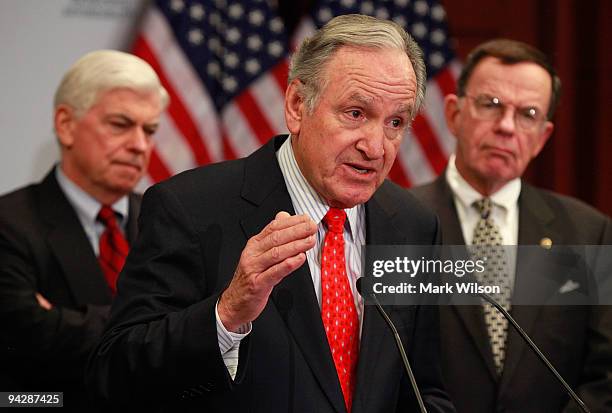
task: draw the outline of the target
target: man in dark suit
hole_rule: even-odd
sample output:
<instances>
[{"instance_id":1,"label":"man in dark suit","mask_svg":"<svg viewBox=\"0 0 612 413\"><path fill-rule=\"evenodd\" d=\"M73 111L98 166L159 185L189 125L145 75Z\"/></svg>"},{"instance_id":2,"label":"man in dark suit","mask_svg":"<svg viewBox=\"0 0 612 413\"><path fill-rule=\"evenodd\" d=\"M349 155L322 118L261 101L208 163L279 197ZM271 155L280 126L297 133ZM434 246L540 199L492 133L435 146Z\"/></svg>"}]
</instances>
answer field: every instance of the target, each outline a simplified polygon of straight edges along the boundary
<instances>
[{"instance_id":1,"label":"man in dark suit","mask_svg":"<svg viewBox=\"0 0 612 413\"><path fill-rule=\"evenodd\" d=\"M193 170L151 188L144 196L140 222L141 231L124 269L109 325L88 367L88 377L99 396L112 403L161 405L171 411L244 412L387 412L416 410L415 399L389 329L375 309L364 305L354 286L360 274L362 244L434 244L438 238L436 217L419 207L410 195L385 179L394 160L403 135L423 100L425 76L421 53L415 42L397 24L364 16L351 15L335 18L303 44L293 59L284 113L291 136L277 136L249 157ZM389 308L411 360L423 398L430 412L454 411L441 385L438 363L437 309L414 306Z\"/></svg>"},{"instance_id":2,"label":"man in dark suit","mask_svg":"<svg viewBox=\"0 0 612 413\"><path fill-rule=\"evenodd\" d=\"M64 391L64 406L73 411L89 411L83 380L86 361L108 318L117 276L129 242L135 238L140 200L132 191L146 170L153 143L152 137L168 97L152 68L144 61L132 55L116 51L96 51L83 56L67 72L56 92L54 125L61 152L61 161L41 181L0 197L0 357L6 378L0 391ZM103 207L111 213L103 223L96 217Z\"/></svg>"},{"instance_id":3,"label":"man in dark suit","mask_svg":"<svg viewBox=\"0 0 612 413\"><path fill-rule=\"evenodd\" d=\"M457 148L445 172L432 183L411 191L438 214L442 227L444 245L477 244L479 225L483 224L499 235L502 245L540 245L542 252L554 245L610 245L612 241L612 226L609 218L577 200L535 188L521 181L521 177L530 160L539 153L553 129L552 118L560 90L560 81L542 53L523 43L507 40L494 40L478 46L469 56L459 80L457 94L445 98L445 112L448 126L457 139ZM467 413L492 412L561 412L578 411L561 386L515 332L502 325L506 337L500 340L490 329L491 319L485 320L486 307L451 306L441 308L442 356L445 382L458 411ZM612 315L608 306L581 306L522 305L516 301L520 295L515 293L509 306L513 315L593 412L612 412ZM510 265L509 277L516 290L526 283L532 287L539 284L532 277L550 277L556 286L548 291L547 299L562 297L570 280L566 271L549 272L551 262L545 260L527 261L519 251L519 258ZM484 198L490 203L485 217L475 208Z\"/></svg>"}]
</instances>

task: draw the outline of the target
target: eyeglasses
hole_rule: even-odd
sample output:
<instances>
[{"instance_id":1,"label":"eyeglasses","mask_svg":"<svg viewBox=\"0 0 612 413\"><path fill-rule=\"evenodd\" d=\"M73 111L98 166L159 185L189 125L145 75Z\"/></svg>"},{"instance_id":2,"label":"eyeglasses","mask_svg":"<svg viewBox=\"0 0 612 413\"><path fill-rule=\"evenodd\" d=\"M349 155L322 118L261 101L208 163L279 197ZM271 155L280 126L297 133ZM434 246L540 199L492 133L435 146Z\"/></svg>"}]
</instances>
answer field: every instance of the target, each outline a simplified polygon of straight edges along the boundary
<instances>
[{"instance_id":1,"label":"eyeglasses","mask_svg":"<svg viewBox=\"0 0 612 413\"><path fill-rule=\"evenodd\" d=\"M545 116L535 107L531 106L521 107L517 107L511 104L507 104L497 97L492 96L485 94L475 96L468 95L462 96L470 99L473 103L473 115L482 120L486 120L497 121L503 117L507 109L511 106L515 108L514 115L515 124L521 129L525 131L529 131L533 130L537 127L545 120Z\"/></svg>"}]
</instances>

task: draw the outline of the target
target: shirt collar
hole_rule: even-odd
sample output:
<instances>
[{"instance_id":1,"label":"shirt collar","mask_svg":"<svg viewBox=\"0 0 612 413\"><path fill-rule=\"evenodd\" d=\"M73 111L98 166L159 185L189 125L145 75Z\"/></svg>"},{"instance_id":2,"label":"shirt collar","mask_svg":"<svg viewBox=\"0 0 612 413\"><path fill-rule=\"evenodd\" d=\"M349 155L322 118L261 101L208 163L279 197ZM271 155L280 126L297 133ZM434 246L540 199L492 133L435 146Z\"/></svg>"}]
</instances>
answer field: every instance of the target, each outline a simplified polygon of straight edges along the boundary
<instances>
[{"instance_id":1,"label":"shirt collar","mask_svg":"<svg viewBox=\"0 0 612 413\"><path fill-rule=\"evenodd\" d=\"M312 187L303 175L297 163L291 142L292 138L290 134L276 154L291 200L295 210L296 214L307 214L315 223L319 224L329 209L329 207L323 199ZM357 215L364 204L360 204L345 210L348 219L350 234L357 234Z\"/></svg>"},{"instance_id":2,"label":"shirt collar","mask_svg":"<svg viewBox=\"0 0 612 413\"><path fill-rule=\"evenodd\" d=\"M98 214L102 206L102 204L89 194L83 190L68 178L63 172L58 164L55 169L55 174L58 184L66 196L71 205L75 208L77 214L90 222L95 222ZM124 196L111 206L114 212L119 214L120 225L124 225L128 215L129 207L128 197Z\"/></svg>"},{"instance_id":3,"label":"shirt collar","mask_svg":"<svg viewBox=\"0 0 612 413\"><path fill-rule=\"evenodd\" d=\"M455 158L455 154L452 154L449 159L446 174L447 181L457 199L465 209L470 209L474 202L484 197L470 185L460 174L456 167ZM490 196L493 203L503 209L506 213L516 206L521 190L521 182L520 178L516 178L510 181L497 191Z\"/></svg>"}]
</instances>

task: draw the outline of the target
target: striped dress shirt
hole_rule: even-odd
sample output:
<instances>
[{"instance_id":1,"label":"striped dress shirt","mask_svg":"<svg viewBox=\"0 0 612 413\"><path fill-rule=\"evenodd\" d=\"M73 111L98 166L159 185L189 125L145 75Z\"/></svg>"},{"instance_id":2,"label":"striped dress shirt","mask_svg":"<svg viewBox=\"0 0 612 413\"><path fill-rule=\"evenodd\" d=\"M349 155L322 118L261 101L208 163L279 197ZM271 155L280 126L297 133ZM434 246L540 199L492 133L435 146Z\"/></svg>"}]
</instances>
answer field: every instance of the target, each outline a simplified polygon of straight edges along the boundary
<instances>
[{"instance_id":1,"label":"striped dress shirt","mask_svg":"<svg viewBox=\"0 0 612 413\"><path fill-rule=\"evenodd\" d=\"M326 229L322 221L329 208L327 204L311 186L303 175L296 161L291 143L292 140L290 136L283 144L276 154L296 215L304 214L309 216L318 226L315 246L306 252L307 261L319 306L321 305L321 277L320 270L322 245L326 234ZM352 290L359 319L361 325L363 310L363 301L356 291L356 281L361 275L361 249L365 244L365 207L361 204L345 210L347 218L344 229L346 268L349 284ZM224 328L217 313L217 329L219 345L224 362L232 378L234 378L238 367L238 355L240 342L251 330L251 324L243 326L240 334L229 332Z\"/></svg>"}]
</instances>

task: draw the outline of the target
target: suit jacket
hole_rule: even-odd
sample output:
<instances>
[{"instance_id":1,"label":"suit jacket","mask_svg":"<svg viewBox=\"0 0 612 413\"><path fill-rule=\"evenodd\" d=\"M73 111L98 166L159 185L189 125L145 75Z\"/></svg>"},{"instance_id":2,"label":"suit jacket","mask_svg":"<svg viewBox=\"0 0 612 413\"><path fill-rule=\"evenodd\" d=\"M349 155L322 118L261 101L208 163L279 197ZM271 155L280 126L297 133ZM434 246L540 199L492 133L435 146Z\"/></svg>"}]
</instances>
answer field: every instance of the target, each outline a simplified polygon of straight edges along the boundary
<instances>
[{"instance_id":1,"label":"suit jacket","mask_svg":"<svg viewBox=\"0 0 612 413\"><path fill-rule=\"evenodd\" d=\"M282 210L295 213L275 154L286 137L277 137L247 158L204 167L179 175L148 190L144 196L140 222L141 233L129 256L120 280L109 326L89 365L89 378L101 398L120 403L141 403L145 400L164 405L169 411L250 412L346 412L345 406L324 330L310 272L306 263L276 286L263 312L253 323L252 332L241 342L237 377L231 381L219 350L215 318L215 306L221 292L231 279L247 240L258 233ZM392 335L375 308L366 307L364 317L353 412L390 412L415 406L413 394L406 379ZM434 244L438 238L437 218L419 207L405 191L387 181L366 205L367 244ZM389 309L411 358L418 383L430 412L454 411L442 388L438 365L437 308L413 307Z\"/></svg>"},{"instance_id":2,"label":"suit jacket","mask_svg":"<svg viewBox=\"0 0 612 413\"><path fill-rule=\"evenodd\" d=\"M481 306L447 306L440 309L441 328L442 368L446 386L458 411L467 413L512 412L543 412L578 411L561 386L513 329L509 327L504 368L500 378L496 374ZM610 307L576 306L538 306L516 305L510 310L513 316L593 412L612 412L612 314ZM555 245L612 245L612 226L609 218L577 200L545 191L523 183L519 200L519 245L539 245L542 238L549 237ZM443 243L449 245L465 244L450 187L443 174L432 183L410 191L439 215L443 233ZM518 258L516 286L521 286L520 274L546 275L551 268L543 268L540 260L527 262ZM565 281L562 272L558 272L557 290ZM533 265L540 266L528 272Z\"/></svg>"},{"instance_id":3,"label":"suit jacket","mask_svg":"<svg viewBox=\"0 0 612 413\"><path fill-rule=\"evenodd\" d=\"M64 391L64 406L81 411L86 402L83 377L87 358L99 337L108 318L111 300L111 294L90 243L73 208L58 185L53 169L40 183L31 185L0 197L0 344L0 358L5 381L0 387L4 391ZM129 240L135 236L137 227L135 217L138 213L141 197L131 194L127 234ZM34 293L41 293L54 307L50 311L40 308Z\"/></svg>"}]
</instances>

